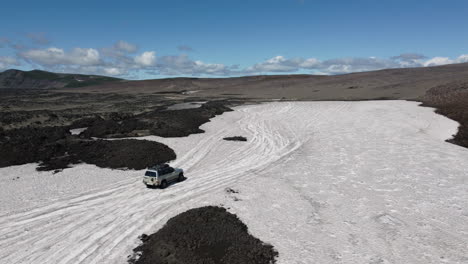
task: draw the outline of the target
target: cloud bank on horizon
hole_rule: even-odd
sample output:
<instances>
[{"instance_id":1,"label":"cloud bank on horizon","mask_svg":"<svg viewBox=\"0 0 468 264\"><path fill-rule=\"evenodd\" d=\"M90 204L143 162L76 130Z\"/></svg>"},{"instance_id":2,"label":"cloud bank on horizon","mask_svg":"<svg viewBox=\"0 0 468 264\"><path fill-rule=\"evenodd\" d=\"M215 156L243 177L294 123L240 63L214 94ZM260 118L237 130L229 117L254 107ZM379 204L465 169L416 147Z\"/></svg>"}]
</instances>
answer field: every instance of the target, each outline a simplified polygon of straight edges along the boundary
<instances>
[{"instance_id":1,"label":"cloud bank on horizon","mask_svg":"<svg viewBox=\"0 0 468 264\"><path fill-rule=\"evenodd\" d=\"M178 46L177 49L184 53L176 55L158 55L156 51L140 51L138 45L121 40L108 47L98 48L82 48L78 47L68 50L51 46L47 47L28 47L16 44L5 38L0 38L0 47L7 46L16 51L15 56L0 56L0 71L11 68L24 67L50 71L105 75L138 79L142 73L147 76L194 76L221 77L266 74L288 74L303 73L327 75L340 74L394 68L425 67L468 62L468 54L462 54L456 58L442 57L429 57L416 53L407 53L387 58L371 57L356 57L336 58L325 60L320 60L316 58L303 58L299 57L289 58L279 55L243 68L238 65L230 65L222 63L209 63L199 60L193 60L185 53L194 51L192 47L186 45ZM42 34L27 34L31 41L42 46L51 44L49 40Z\"/></svg>"},{"instance_id":2,"label":"cloud bank on horizon","mask_svg":"<svg viewBox=\"0 0 468 264\"><path fill-rule=\"evenodd\" d=\"M200 76L215 77L266 74L340 74L389 68L422 67L463 62L468 62L468 35L464 33L468 24L468 0L441 1L437 0L411 1L403 0L381 1L359 0L312 1L308 0L208 0L198 1L182 0L160 1L101 1L81 0L79 5L69 1L50 0L40 1L27 0L23 1L4 1L2 8L0 40L0 71L10 68L25 70L38 69L59 72L73 72L109 75L132 79L143 79L176 76Z\"/></svg>"}]
</instances>

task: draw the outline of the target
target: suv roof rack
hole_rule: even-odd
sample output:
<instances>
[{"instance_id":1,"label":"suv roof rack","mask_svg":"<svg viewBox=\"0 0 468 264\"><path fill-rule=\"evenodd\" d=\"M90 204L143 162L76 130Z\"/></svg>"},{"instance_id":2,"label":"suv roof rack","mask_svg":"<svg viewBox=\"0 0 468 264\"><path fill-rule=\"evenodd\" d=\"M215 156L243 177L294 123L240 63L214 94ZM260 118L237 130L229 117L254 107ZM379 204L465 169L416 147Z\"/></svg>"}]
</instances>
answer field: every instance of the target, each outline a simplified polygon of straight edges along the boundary
<instances>
[{"instance_id":1,"label":"suv roof rack","mask_svg":"<svg viewBox=\"0 0 468 264\"><path fill-rule=\"evenodd\" d=\"M161 168L168 167L170 166L166 163L161 163L163 164L157 164L150 167L147 169L157 170Z\"/></svg>"}]
</instances>

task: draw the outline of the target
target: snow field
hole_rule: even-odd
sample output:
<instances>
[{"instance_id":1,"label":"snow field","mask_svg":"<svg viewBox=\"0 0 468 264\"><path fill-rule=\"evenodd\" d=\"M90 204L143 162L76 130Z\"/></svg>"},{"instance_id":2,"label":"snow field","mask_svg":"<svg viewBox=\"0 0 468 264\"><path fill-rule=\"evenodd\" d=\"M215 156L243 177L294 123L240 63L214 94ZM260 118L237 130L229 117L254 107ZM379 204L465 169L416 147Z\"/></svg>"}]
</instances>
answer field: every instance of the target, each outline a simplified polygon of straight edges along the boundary
<instances>
[{"instance_id":1,"label":"snow field","mask_svg":"<svg viewBox=\"0 0 468 264\"><path fill-rule=\"evenodd\" d=\"M143 171L124 171L104 169L89 165L80 165L57 174L34 171L35 164L0 168L0 181L4 190L0 193L0 263L124 263L139 242L137 238L141 233L154 233L170 218L188 209L205 205L222 205L238 215L254 236L273 245L279 252L279 263L468 263L468 150L443 141L457 132L457 123L434 113L433 109L420 107L415 102L397 101L367 101L363 102L306 102L272 103L239 107L214 119L201 127L207 132L180 138L145 137L140 139L156 140L172 147L179 158L171 164L183 168L188 179L164 190L148 189L141 183ZM223 136L247 136L248 142L224 142ZM227 193L224 188L232 188L240 193Z\"/></svg>"}]
</instances>

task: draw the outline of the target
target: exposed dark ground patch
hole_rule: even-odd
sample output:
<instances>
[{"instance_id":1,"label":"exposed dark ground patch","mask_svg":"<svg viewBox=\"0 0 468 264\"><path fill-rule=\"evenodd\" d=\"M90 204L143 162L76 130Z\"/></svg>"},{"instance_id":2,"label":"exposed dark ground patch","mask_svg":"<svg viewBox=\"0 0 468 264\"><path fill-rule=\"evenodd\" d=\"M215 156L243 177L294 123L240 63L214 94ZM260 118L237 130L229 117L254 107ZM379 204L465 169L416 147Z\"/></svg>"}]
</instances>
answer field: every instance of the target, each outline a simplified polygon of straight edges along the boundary
<instances>
[{"instance_id":1,"label":"exposed dark ground patch","mask_svg":"<svg viewBox=\"0 0 468 264\"><path fill-rule=\"evenodd\" d=\"M46 127L44 128L24 128L5 131L0 128L0 167L3 167L41 161L54 156L59 153L63 154L66 149L60 149L60 145L57 142L66 138L67 129L60 127Z\"/></svg>"},{"instance_id":2,"label":"exposed dark ground patch","mask_svg":"<svg viewBox=\"0 0 468 264\"><path fill-rule=\"evenodd\" d=\"M436 87L429 90L426 95L422 98L423 106L427 106L437 108L436 112L460 123L458 131L454 138L447 141L467 148L468 148L468 82L454 82L449 84Z\"/></svg>"},{"instance_id":3,"label":"exposed dark ground patch","mask_svg":"<svg viewBox=\"0 0 468 264\"><path fill-rule=\"evenodd\" d=\"M240 192L236 190L231 188L227 188L225 189L226 193L231 194L237 194Z\"/></svg>"},{"instance_id":4,"label":"exposed dark ground patch","mask_svg":"<svg viewBox=\"0 0 468 264\"><path fill-rule=\"evenodd\" d=\"M40 162L38 170L60 170L69 167L70 165L83 162L105 168L117 168L142 169L155 164L169 161L176 158L174 151L167 146L157 142L142 140L125 139L123 140L84 140L70 135L67 127L45 127L43 128L23 128L10 130L6 131L0 130L0 167L25 164L35 162Z\"/></svg>"},{"instance_id":5,"label":"exposed dark ground patch","mask_svg":"<svg viewBox=\"0 0 468 264\"><path fill-rule=\"evenodd\" d=\"M163 95L113 94L61 93L48 90L40 90L0 89L0 127L6 130L17 128L30 127L70 126L70 128L89 127L82 137L100 137L104 138L155 135L166 137L175 137L186 136L193 133L203 133L198 127L215 116L227 111L232 111L229 106L241 104L243 102L221 100L208 102L199 108L175 110L166 110L168 106L184 102L194 101L183 96L179 98L167 98Z\"/></svg>"},{"instance_id":6,"label":"exposed dark ground patch","mask_svg":"<svg viewBox=\"0 0 468 264\"><path fill-rule=\"evenodd\" d=\"M212 118L227 111L233 111L225 105L227 102L219 102L215 101L206 103L199 108L164 111L159 110L151 111L129 117L123 117L119 119L113 119L103 120L102 118L90 119L86 122L81 120L71 126L75 128L82 127L89 127L83 132L82 136L87 138L92 137L130 137L152 135L164 137L181 137L196 133L201 133L205 132L198 127L207 122Z\"/></svg>"},{"instance_id":7,"label":"exposed dark ground patch","mask_svg":"<svg viewBox=\"0 0 468 264\"><path fill-rule=\"evenodd\" d=\"M129 263L142 264L164 263L171 264L219 264L223 263L236 264L264 264L275 263L278 255L277 251L270 245L266 244L249 234L247 226L240 221L237 216L228 212L224 208L211 206L208 206L189 210L170 219L162 229L151 235L142 235L141 237L143 244L134 249L135 254L141 256L137 259L131 259Z\"/></svg>"},{"instance_id":8,"label":"exposed dark ground patch","mask_svg":"<svg viewBox=\"0 0 468 264\"><path fill-rule=\"evenodd\" d=\"M18 128L30 126L35 127L58 126L67 126L80 119L114 120L118 121L147 112L161 110L174 103L170 100L166 100L163 96L151 95L142 96L138 95L98 94L60 93L49 90L40 90L0 89L0 126L6 129Z\"/></svg>"},{"instance_id":9,"label":"exposed dark ground patch","mask_svg":"<svg viewBox=\"0 0 468 264\"><path fill-rule=\"evenodd\" d=\"M223 138L223 140L230 141L247 141L247 138L242 136L235 136L231 137L227 137Z\"/></svg>"},{"instance_id":10,"label":"exposed dark ground patch","mask_svg":"<svg viewBox=\"0 0 468 264\"><path fill-rule=\"evenodd\" d=\"M53 158L47 159L41 162L39 170L53 170L66 168L68 165L82 162L95 165L103 168L126 169L133 169L138 170L146 168L156 164L167 162L176 158L174 151L164 144L156 142L143 140L125 139L123 140L82 140L72 141L65 145L67 150L64 155L60 156L55 155Z\"/></svg>"},{"instance_id":11,"label":"exposed dark ground patch","mask_svg":"<svg viewBox=\"0 0 468 264\"><path fill-rule=\"evenodd\" d=\"M153 135L165 137L178 137L204 132L199 127L215 116L231 110L227 101L211 101L196 109L165 110L168 106L189 100L185 97L168 99L163 95L98 94L62 93L46 90L0 89L0 159L0 167L36 162L41 162L38 170L61 170L72 164L83 162L109 168L121 168L138 169L175 159L175 153L167 146L155 142L130 140L112 141L95 140L91 138L120 138ZM88 127L80 136L71 136L69 129Z\"/></svg>"},{"instance_id":12,"label":"exposed dark ground patch","mask_svg":"<svg viewBox=\"0 0 468 264\"><path fill-rule=\"evenodd\" d=\"M238 192L240 191L230 188L226 188L225 191L234 201L240 201L242 200L235 195L240 193Z\"/></svg>"}]
</instances>

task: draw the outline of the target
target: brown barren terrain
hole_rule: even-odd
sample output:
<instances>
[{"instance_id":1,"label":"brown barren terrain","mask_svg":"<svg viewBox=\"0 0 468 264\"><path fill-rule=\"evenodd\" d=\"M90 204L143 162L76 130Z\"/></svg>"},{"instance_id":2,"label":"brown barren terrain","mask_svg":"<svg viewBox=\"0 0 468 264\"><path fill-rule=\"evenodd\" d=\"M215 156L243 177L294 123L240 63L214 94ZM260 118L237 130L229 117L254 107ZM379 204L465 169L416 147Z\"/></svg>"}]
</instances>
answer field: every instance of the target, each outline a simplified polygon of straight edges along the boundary
<instances>
[{"instance_id":1,"label":"brown barren terrain","mask_svg":"<svg viewBox=\"0 0 468 264\"><path fill-rule=\"evenodd\" d=\"M292 100L364 100L387 99L408 99L413 100L425 95L429 89L454 82L468 82L468 63L432 67L393 69L328 76L308 75L274 75L225 78L178 78L132 81L109 82L101 85L70 89L64 89L60 91L73 92L96 93L127 93L131 94L140 93L152 94L165 93L183 94L184 97L221 98L285 99Z\"/></svg>"}]
</instances>

